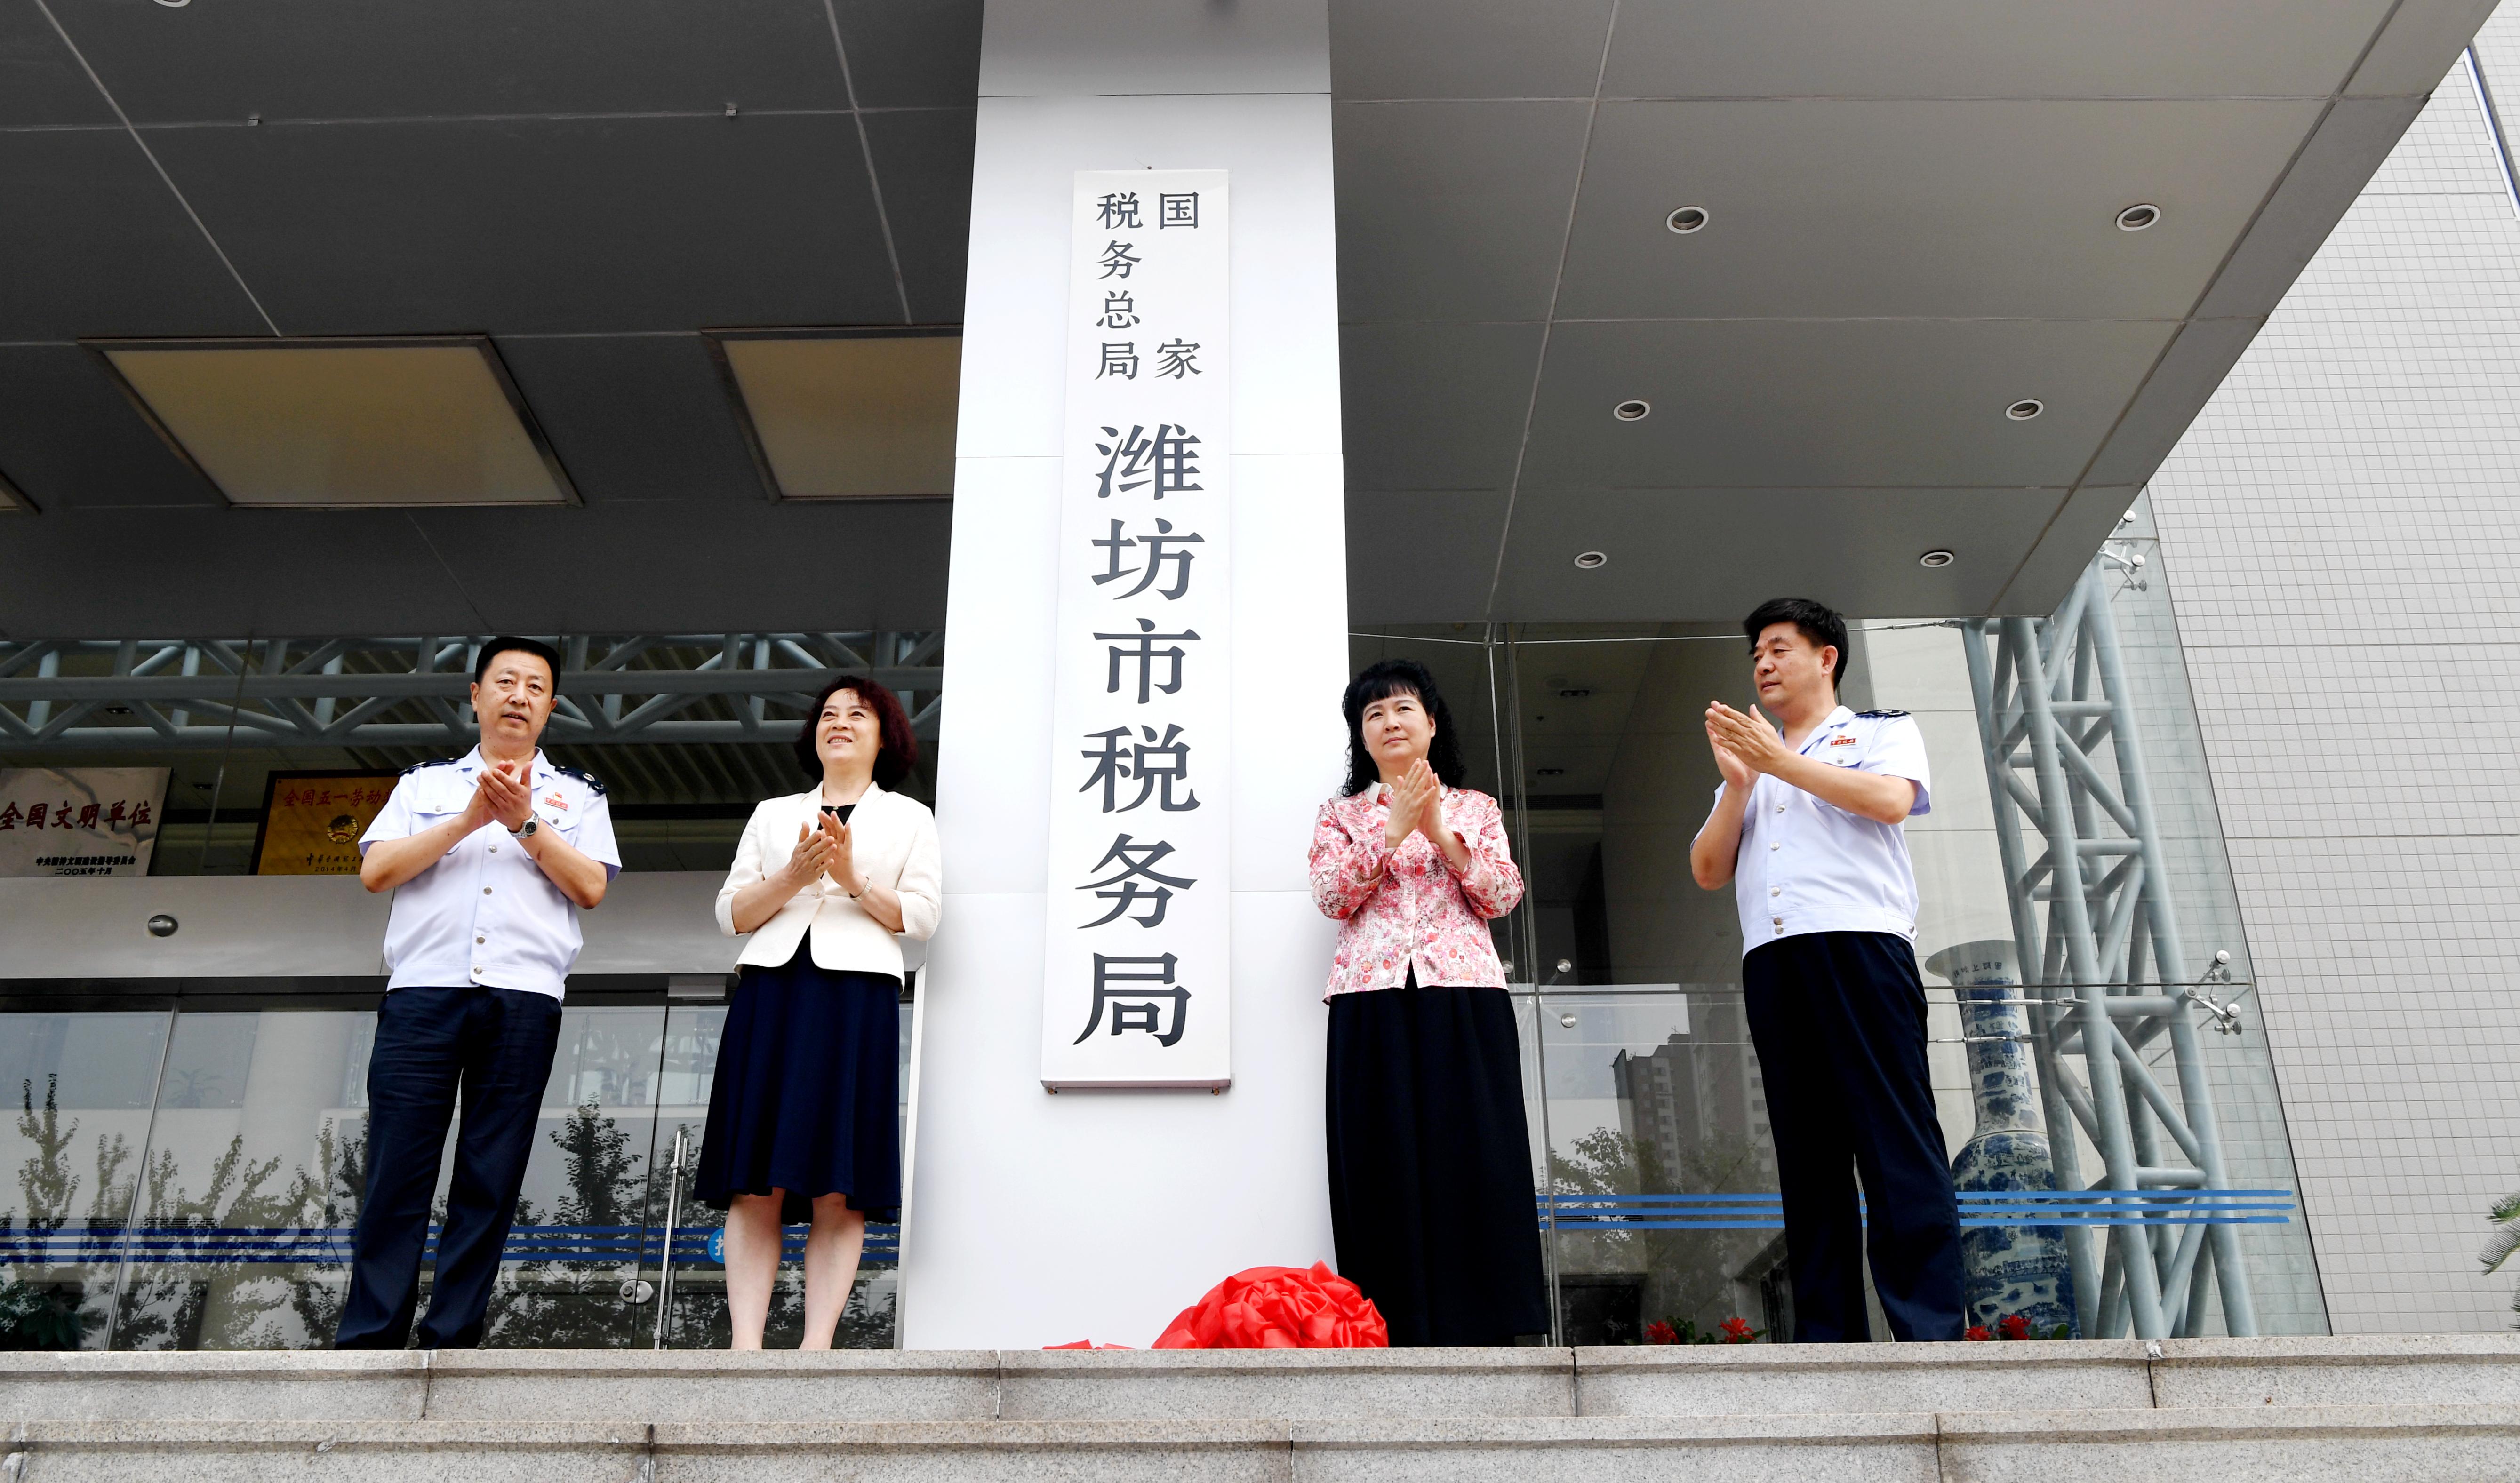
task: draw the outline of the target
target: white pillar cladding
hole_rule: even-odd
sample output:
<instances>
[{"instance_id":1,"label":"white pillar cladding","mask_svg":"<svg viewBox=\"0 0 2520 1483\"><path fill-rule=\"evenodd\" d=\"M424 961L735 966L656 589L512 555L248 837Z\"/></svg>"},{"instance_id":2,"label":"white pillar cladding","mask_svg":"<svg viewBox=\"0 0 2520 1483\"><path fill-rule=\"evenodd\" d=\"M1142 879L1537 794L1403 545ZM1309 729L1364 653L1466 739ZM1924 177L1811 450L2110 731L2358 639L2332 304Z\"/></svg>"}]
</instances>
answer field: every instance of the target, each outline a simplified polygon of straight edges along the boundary
<instances>
[{"instance_id":1,"label":"white pillar cladding","mask_svg":"<svg viewBox=\"0 0 2520 1483\"><path fill-rule=\"evenodd\" d=\"M1244 0L1230 6L1167 0L991 0L983 36L938 790L948 899L922 986L900 1329L905 1347L1027 1347L1086 1338L1143 1346L1214 1281L1248 1265L1308 1263L1332 1256L1323 1166L1323 986L1333 931L1310 903L1303 867L1312 817L1344 766L1337 699L1345 672L1345 574L1327 16L1323 1ZM1063 461L1067 447L1071 229L1078 171L1222 171L1230 190L1230 772L1192 771L1230 827L1231 1086L1221 1091L1044 1091L1045 1029L1045 935L1083 882L1052 877L1052 809L1087 779L1083 741L1056 733L1063 683L1104 692L1102 673L1058 678Z\"/></svg>"}]
</instances>

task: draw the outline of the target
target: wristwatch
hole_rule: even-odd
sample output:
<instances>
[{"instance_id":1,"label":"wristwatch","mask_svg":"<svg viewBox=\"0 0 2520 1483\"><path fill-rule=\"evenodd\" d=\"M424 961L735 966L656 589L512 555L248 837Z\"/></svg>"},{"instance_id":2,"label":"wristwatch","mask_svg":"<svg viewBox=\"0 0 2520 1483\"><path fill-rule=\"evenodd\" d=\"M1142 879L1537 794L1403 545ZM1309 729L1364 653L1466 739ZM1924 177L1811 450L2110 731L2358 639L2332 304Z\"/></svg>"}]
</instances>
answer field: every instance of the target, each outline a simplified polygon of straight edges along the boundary
<instances>
[{"instance_id":1,"label":"wristwatch","mask_svg":"<svg viewBox=\"0 0 2520 1483\"><path fill-rule=\"evenodd\" d=\"M513 837L521 839L535 834L539 830L539 820L531 814L520 827L509 831Z\"/></svg>"}]
</instances>

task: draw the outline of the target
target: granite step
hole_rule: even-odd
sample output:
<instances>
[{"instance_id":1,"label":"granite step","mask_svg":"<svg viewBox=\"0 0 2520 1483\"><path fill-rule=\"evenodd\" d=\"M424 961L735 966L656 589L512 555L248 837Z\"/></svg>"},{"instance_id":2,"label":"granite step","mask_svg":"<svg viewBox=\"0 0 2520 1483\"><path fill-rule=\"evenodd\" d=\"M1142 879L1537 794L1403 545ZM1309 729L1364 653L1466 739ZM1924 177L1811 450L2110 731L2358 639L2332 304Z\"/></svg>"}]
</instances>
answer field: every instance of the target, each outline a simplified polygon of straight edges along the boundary
<instances>
[{"instance_id":1,"label":"granite step","mask_svg":"<svg viewBox=\"0 0 2520 1483\"><path fill-rule=\"evenodd\" d=\"M2013 1343L1921 1346L1751 1346L1297 1352L925 1351L736 1354L695 1351L0 1353L0 1422L205 1420L631 1422L641 1425L726 1422L1121 1421L1193 1416L1285 1420L1762 1416L2106 1411L2340 1405L2520 1405L2520 1332L2419 1336Z\"/></svg>"},{"instance_id":2,"label":"granite step","mask_svg":"<svg viewBox=\"0 0 2520 1483\"><path fill-rule=\"evenodd\" d=\"M2215 1477L2222 1483L2390 1479L2395 1483L2456 1483L2512 1477L2520 1449L2520 1406L2265 1406L2247 1407L1676 1417L1615 1416L1273 1421L1255 1419L1069 1420L606 1422L594 1420L37 1420L13 1425L0 1476L17 1483L263 1483L280 1474L341 1483L418 1483L457 1476L482 1483L750 1483L845 1477L863 1483L1583 1483L1641 1469L1704 1469L1736 1483L1826 1478L1861 1483L2085 1483L2139 1477Z\"/></svg>"}]
</instances>

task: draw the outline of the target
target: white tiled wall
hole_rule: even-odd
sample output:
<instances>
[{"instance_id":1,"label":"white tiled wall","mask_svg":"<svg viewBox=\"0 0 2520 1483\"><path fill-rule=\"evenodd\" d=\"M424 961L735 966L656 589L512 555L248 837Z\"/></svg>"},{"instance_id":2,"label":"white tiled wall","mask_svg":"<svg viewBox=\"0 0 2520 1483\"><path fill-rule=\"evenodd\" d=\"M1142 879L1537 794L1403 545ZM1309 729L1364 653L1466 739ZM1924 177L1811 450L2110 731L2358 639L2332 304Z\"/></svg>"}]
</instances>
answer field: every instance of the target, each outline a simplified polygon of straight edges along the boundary
<instances>
[{"instance_id":1,"label":"white tiled wall","mask_svg":"<svg viewBox=\"0 0 2520 1483\"><path fill-rule=\"evenodd\" d=\"M2498 1328L2512 1324L2512 1277L2484 1278L2475 1259L2493 1198L2520 1185L2520 229L2466 72L2455 68L2151 484L2151 504L2193 689L2330 1317L2338 1333ZM2505 113L2520 101L2520 10L2505 10L2477 44Z\"/></svg>"}]
</instances>

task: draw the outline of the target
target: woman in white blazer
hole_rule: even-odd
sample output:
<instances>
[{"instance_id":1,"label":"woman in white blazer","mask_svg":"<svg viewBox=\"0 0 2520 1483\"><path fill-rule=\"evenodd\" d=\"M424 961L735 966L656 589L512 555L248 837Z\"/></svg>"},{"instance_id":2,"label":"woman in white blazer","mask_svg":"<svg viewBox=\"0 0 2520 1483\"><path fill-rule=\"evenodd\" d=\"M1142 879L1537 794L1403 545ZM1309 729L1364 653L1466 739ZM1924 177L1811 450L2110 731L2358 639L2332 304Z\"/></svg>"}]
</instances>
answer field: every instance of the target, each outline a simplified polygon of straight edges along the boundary
<instances>
[{"instance_id":1,"label":"woman in white blazer","mask_svg":"<svg viewBox=\"0 0 2520 1483\"><path fill-rule=\"evenodd\" d=\"M734 1349L760 1349L781 1255L783 1224L812 1223L803 1262L806 1282L804 1349L829 1349L854 1282L868 1218L893 1219L900 1203L898 1065L901 937L924 940L934 932L941 907L940 850L931 811L905 795L889 791L916 764L916 743L898 698L873 679L850 676L827 686L795 744L798 761L817 786L757 804L714 910L723 932L747 939L720 1046L696 1185L698 1198L727 1210L724 1251Z\"/></svg>"}]
</instances>

